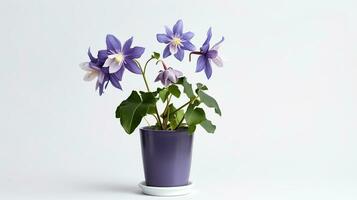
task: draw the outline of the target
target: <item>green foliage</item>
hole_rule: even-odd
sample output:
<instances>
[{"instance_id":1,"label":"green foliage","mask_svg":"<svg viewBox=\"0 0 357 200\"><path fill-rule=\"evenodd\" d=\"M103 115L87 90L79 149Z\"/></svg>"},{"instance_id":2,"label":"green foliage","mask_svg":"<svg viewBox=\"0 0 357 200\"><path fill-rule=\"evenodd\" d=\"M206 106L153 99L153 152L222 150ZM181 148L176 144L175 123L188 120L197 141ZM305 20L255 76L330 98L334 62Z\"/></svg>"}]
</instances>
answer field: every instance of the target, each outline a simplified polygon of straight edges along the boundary
<instances>
[{"instance_id":1,"label":"green foliage","mask_svg":"<svg viewBox=\"0 0 357 200\"><path fill-rule=\"evenodd\" d=\"M159 96L163 103L164 102L165 102L169 95L170 94L167 88L162 89L159 93Z\"/></svg>"},{"instance_id":2,"label":"green foliage","mask_svg":"<svg viewBox=\"0 0 357 200\"><path fill-rule=\"evenodd\" d=\"M171 130L172 130L176 129L179 124L184 117L184 113L185 114L183 110L180 110L176 111L176 108L172 105L174 104L170 104L169 111L170 109L169 118L169 126Z\"/></svg>"},{"instance_id":3,"label":"green foliage","mask_svg":"<svg viewBox=\"0 0 357 200\"><path fill-rule=\"evenodd\" d=\"M178 87L177 85L170 85L168 88L168 92L175 96L175 97L179 98L181 93L181 92Z\"/></svg>"},{"instance_id":4,"label":"green foliage","mask_svg":"<svg viewBox=\"0 0 357 200\"><path fill-rule=\"evenodd\" d=\"M192 134L194 133L196 129L196 125L188 125L188 131L191 135Z\"/></svg>"},{"instance_id":5,"label":"green foliage","mask_svg":"<svg viewBox=\"0 0 357 200\"><path fill-rule=\"evenodd\" d=\"M179 79L177 83L178 84L182 85L184 88L184 92L187 96L190 99L194 99L195 97L195 95L192 88L192 84L188 83L186 77L183 77Z\"/></svg>"},{"instance_id":6,"label":"green foliage","mask_svg":"<svg viewBox=\"0 0 357 200\"><path fill-rule=\"evenodd\" d=\"M152 112L152 108L155 108L155 105L157 100L154 95L153 93L147 92L140 92L141 96L135 91L133 91L129 97L120 104L117 108L116 113L116 117L120 119L120 122L125 131L129 134L131 134L136 128L140 123L143 117L147 114L148 114L148 111Z\"/></svg>"},{"instance_id":7,"label":"green foliage","mask_svg":"<svg viewBox=\"0 0 357 200\"><path fill-rule=\"evenodd\" d=\"M199 91L197 93L202 103L203 103L207 106L213 108L214 108L216 113L221 116L221 111L218 105L218 104L214 98L205 93L201 90L197 90Z\"/></svg>"},{"instance_id":8,"label":"green foliage","mask_svg":"<svg viewBox=\"0 0 357 200\"><path fill-rule=\"evenodd\" d=\"M191 103L187 109L185 116L185 119L188 125L195 125L201 123L204 119L205 121L205 113L203 109L201 108L194 108L196 107L192 104Z\"/></svg>"},{"instance_id":9,"label":"green foliage","mask_svg":"<svg viewBox=\"0 0 357 200\"><path fill-rule=\"evenodd\" d=\"M159 60L160 58L160 54L156 52L152 52L154 53L151 55L152 60L153 59Z\"/></svg>"},{"instance_id":10,"label":"green foliage","mask_svg":"<svg viewBox=\"0 0 357 200\"><path fill-rule=\"evenodd\" d=\"M204 85L200 83L195 84L197 85L196 93L200 90L208 90L207 86Z\"/></svg>"},{"instance_id":11,"label":"green foliage","mask_svg":"<svg viewBox=\"0 0 357 200\"><path fill-rule=\"evenodd\" d=\"M213 123L209 120L206 119L204 120L199 124L209 133L214 133L216 128L216 126L212 124Z\"/></svg>"},{"instance_id":12,"label":"green foliage","mask_svg":"<svg viewBox=\"0 0 357 200\"><path fill-rule=\"evenodd\" d=\"M205 111L200 107L201 103L205 104L208 108L214 108L217 114L221 115L221 111L215 99L204 92L209 89L205 85L198 83L196 84L197 88L193 90L192 86L185 77L178 79L178 82L167 87L159 88L153 92L139 92L133 91L130 96L117 107L116 113L116 117L120 119L120 122L125 131L130 134L134 131L141 122L143 117L147 115L152 115L163 120L160 124L157 119L156 125L158 129L170 130L174 130L180 127L187 127L190 134L194 133L198 124L209 133L215 133L216 127L211 121L207 119ZM175 96L177 98L181 97L181 92L179 86L183 86L183 92L189 99L189 101L177 108L171 102L171 96ZM163 114L157 113L156 102L160 99L166 106L162 113ZM154 53L153 58L159 58L160 55Z\"/></svg>"},{"instance_id":13,"label":"green foliage","mask_svg":"<svg viewBox=\"0 0 357 200\"><path fill-rule=\"evenodd\" d=\"M204 110L201 108L195 106L197 106L197 102L196 104L194 103L195 104L190 104L187 109L185 115L185 119L187 123L189 128L189 132L192 133L195 131L196 127L196 125L201 123L202 121L206 120L206 118Z\"/></svg>"}]
</instances>

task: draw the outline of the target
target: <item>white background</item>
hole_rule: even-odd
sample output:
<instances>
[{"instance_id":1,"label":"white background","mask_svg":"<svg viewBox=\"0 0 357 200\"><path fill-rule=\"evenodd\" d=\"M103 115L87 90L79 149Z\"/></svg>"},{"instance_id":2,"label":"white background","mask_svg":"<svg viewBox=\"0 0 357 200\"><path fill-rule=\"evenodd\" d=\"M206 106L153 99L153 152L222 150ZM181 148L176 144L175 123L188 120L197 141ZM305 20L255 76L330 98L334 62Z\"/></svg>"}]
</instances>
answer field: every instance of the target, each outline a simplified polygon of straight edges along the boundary
<instances>
[{"instance_id":1,"label":"white background","mask_svg":"<svg viewBox=\"0 0 357 200\"><path fill-rule=\"evenodd\" d=\"M83 71L78 67L79 63L87 60L86 51L89 46L94 50L105 48L105 34L112 33L122 41L134 35L134 44L147 47L144 57L148 57L151 51L162 51L164 46L156 41L155 34L164 32L164 25L172 26L180 17L184 22L184 30L196 32L193 42L198 46L204 42L209 25L213 28L212 42L218 41L224 35L226 39L220 51L225 61L225 68L214 67L212 80L206 81L204 73L194 74L195 63L180 63L172 57L166 60L168 64L183 71L191 80L204 82L221 105L223 117L210 116L218 127L215 135L207 134L200 128L195 135L194 154L191 179L196 185L196 193L177 199L357 199L357 65L357 3L353 1L304 0L238 1L228 0L206 1L135 1L48 1L2 0L0 7L0 47L1 63L0 82L0 199L146 199L153 198L141 194L136 184L143 180L143 175L138 132L127 136L114 116L115 107L134 89L145 89L140 76L125 72L122 84L124 91L109 89L101 98L94 90L94 82L82 82ZM149 80L154 79L160 66L150 65Z\"/></svg>"}]
</instances>

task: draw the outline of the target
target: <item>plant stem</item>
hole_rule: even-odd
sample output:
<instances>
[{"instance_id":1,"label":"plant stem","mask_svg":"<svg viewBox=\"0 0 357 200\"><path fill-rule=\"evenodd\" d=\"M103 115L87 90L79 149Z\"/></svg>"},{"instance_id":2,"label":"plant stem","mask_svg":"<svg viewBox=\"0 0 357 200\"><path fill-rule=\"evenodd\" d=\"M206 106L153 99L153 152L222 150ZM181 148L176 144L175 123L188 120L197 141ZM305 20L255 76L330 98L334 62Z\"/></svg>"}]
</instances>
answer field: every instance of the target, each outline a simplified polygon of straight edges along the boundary
<instances>
[{"instance_id":1,"label":"plant stem","mask_svg":"<svg viewBox=\"0 0 357 200\"><path fill-rule=\"evenodd\" d=\"M148 125L149 126L151 126L148 120L144 117L144 119Z\"/></svg>"},{"instance_id":2,"label":"plant stem","mask_svg":"<svg viewBox=\"0 0 357 200\"><path fill-rule=\"evenodd\" d=\"M189 56L189 62L191 62L191 55L194 54L198 55L202 55L202 53L198 51L194 51L190 53Z\"/></svg>"},{"instance_id":3,"label":"plant stem","mask_svg":"<svg viewBox=\"0 0 357 200\"><path fill-rule=\"evenodd\" d=\"M142 76L143 78L148 92L150 92L150 88L149 88L145 74L145 72L147 65L152 58L151 58L146 62L144 70L142 68L139 62L135 60L135 61L138 65L142 73ZM155 110L157 117L158 122L160 127L163 128L162 125L158 110L156 104L155 105Z\"/></svg>"},{"instance_id":4,"label":"plant stem","mask_svg":"<svg viewBox=\"0 0 357 200\"><path fill-rule=\"evenodd\" d=\"M166 101L166 105L164 110L162 114L163 120L163 129L167 129L167 124L169 120L169 113L170 113L169 109L169 105L171 100L172 94L170 94L167 99Z\"/></svg>"},{"instance_id":5,"label":"plant stem","mask_svg":"<svg viewBox=\"0 0 357 200\"><path fill-rule=\"evenodd\" d=\"M145 64L143 72L144 72L144 75L146 73L146 69L149 62L153 59L155 59L151 57Z\"/></svg>"},{"instance_id":6,"label":"plant stem","mask_svg":"<svg viewBox=\"0 0 357 200\"><path fill-rule=\"evenodd\" d=\"M178 124L175 128L174 130L177 130L175 129L179 128L183 121L185 117L186 116L182 116L182 118Z\"/></svg>"},{"instance_id":7,"label":"plant stem","mask_svg":"<svg viewBox=\"0 0 357 200\"><path fill-rule=\"evenodd\" d=\"M197 95L196 97L183 105L177 109L172 113L174 113L180 110L186 106L194 102L198 97ZM185 115L184 115L178 124L175 128L174 130L177 130L175 129L179 128L183 121L185 117Z\"/></svg>"},{"instance_id":8,"label":"plant stem","mask_svg":"<svg viewBox=\"0 0 357 200\"><path fill-rule=\"evenodd\" d=\"M195 98L187 102L178 108L174 111L171 113L173 114L185 107L196 100L198 97L197 95Z\"/></svg>"}]
</instances>

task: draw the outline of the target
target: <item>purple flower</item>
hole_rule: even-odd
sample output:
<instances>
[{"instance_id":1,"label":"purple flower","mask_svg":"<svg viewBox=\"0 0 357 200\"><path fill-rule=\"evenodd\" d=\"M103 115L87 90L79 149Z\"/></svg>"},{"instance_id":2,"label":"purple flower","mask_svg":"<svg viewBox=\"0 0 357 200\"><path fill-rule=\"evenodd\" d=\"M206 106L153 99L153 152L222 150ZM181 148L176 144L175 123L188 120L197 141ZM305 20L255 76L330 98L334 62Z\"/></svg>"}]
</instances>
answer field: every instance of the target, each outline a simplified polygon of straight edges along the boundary
<instances>
[{"instance_id":1,"label":"purple flower","mask_svg":"<svg viewBox=\"0 0 357 200\"><path fill-rule=\"evenodd\" d=\"M155 80L155 82L160 81L163 85L168 86L169 84L176 83L178 79L178 78L183 77L182 71L181 73L180 71L170 68L172 67L167 68L163 63L165 70L161 70L160 69L159 74Z\"/></svg>"},{"instance_id":2,"label":"purple flower","mask_svg":"<svg viewBox=\"0 0 357 200\"><path fill-rule=\"evenodd\" d=\"M97 90L100 85L103 85L104 81L105 74L101 71L101 67L102 66L98 65L98 59L94 57L90 51L90 49L88 49L88 53L87 53L90 59L90 61L88 62L84 62L80 64L80 67L87 72L84 77L83 79L86 81L91 81L97 78L96 87ZM103 93L101 90L100 94Z\"/></svg>"},{"instance_id":3,"label":"purple flower","mask_svg":"<svg viewBox=\"0 0 357 200\"><path fill-rule=\"evenodd\" d=\"M131 48L131 45L133 41L133 37L129 38L124 44L123 47L120 42L115 36L108 34L106 38L107 50L107 57L103 65L103 68L109 68L108 72L111 74L115 73L119 71L124 67L130 71L136 74L141 74L141 71L138 65L135 61L135 59L140 58L142 54L143 54L145 49L142 47L135 47Z\"/></svg>"},{"instance_id":4,"label":"purple flower","mask_svg":"<svg viewBox=\"0 0 357 200\"><path fill-rule=\"evenodd\" d=\"M211 77L212 73L212 69L211 62L213 61L217 66L222 67L223 63L221 58L218 54L218 50L220 46L220 44L224 41L224 37L217 43L210 48L210 44L209 44L212 34L211 29L210 27L207 33L207 38L200 49L200 52L192 52L195 54L201 54L198 58L197 63L196 72L200 72L204 69L206 75L208 79Z\"/></svg>"},{"instance_id":5,"label":"purple flower","mask_svg":"<svg viewBox=\"0 0 357 200\"><path fill-rule=\"evenodd\" d=\"M96 85L95 89L98 90L99 88L99 95L102 95L109 82L115 87L119 89L121 89L120 81L122 80L122 76L124 71L124 68L119 69L116 73L109 74L108 68L103 68L103 65L108 56L107 55L107 50L102 50L98 51L98 55L96 59L91 53L89 49L88 50L88 55L90 59L90 61L89 62L85 62L80 64L80 67L87 72L84 78L85 81L89 81L93 80L97 77Z\"/></svg>"},{"instance_id":6,"label":"purple flower","mask_svg":"<svg viewBox=\"0 0 357 200\"><path fill-rule=\"evenodd\" d=\"M183 33L183 24L182 20L178 20L176 24L174 25L172 30L171 30L166 26L165 25L166 34L156 34L158 42L167 44L167 45L163 52L163 57L165 58L171 55L172 54L180 61L182 61L184 57L184 50L193 51L195 50L195 46L189 41L194 37L194 33L190 32Z\"/></svg>"}]
</instances>

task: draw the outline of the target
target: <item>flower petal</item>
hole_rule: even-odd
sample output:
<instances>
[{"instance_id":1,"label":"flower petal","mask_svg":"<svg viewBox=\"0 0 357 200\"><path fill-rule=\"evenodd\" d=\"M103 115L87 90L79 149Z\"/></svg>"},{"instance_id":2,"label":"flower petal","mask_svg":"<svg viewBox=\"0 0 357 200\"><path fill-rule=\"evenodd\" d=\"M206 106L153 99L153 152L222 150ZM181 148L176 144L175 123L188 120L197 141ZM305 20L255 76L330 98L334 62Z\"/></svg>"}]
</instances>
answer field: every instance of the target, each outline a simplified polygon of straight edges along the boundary
<instances>
[{"instance_id":1,"label":"flower petal","mask_svg":"<svg viewBox=\"0 0 357 200\"><path fill-rule=\"evenodd\" d=\"M223 67L223 62L220 56L217 56L211 60L219 67Z\"/></svg>"},{"instance_id":2,"label":"flower petal","mask_svg":"<svg viewBox=\"0 0 357 200\"><path fill-rule=\"evenodd\" d=\"M179 78L183 77L183 73L180 71L173 69L172 70L173 72L177 78Z\"/></svg>"},{"instance_id":3,"label":"flower petal","mask_svg":"<svg viewBox=\"0 0 357 200\"><path fill-rule=\"evenodd\" d=\"M156 82L163 79L163 73L161 69L160 71L154 82Z\"/></svg>"},{"instance_id":4,"label":"flower petal","mask_svg":"<svg viewBox=\"0 0 357 200\"><path fill-rule=\"evenodd\" d=\"M206 57L213 59L214 58L218 55L218 52L215 50L209 50L206 55Z\"/></svg>"},{"instance_id":5,"label":"flower petal","mask_svg":"<svg viewBox=\"0 0 357 200\"><path fill-rule=\"evenodd\" d=\"M140 58L143 53L144 53L145 49L146 48L140 47L134 47L132 48L126 52L126 56L127 56L132 59Z\"/></svg>"},{"instance_id":6,"label":"flower petal","mask_svg":"<svg viewBox=\"0 0 357 200\"><path fill-rule=\"evenodd\" d=\"M130 38L125 42L123 46L123 51L125 55L125 51L126 53L130 48L132 44L133 40L133 37Z\"/></svg>"},{"instance_id":7,"label":"flower petal","mask_svg":"<svg viewBox=\"0 0 357 200\"><path fill-rule=\"evenodd\" d=\"M91 70L89 62L83 62L79 64L80 68L83 70L88 71L92 71L92 68Z\"/></svg>"},{"instance_id":8,"label":"flower petal","mask_svg":"<svg viewBox=\"0 0 357 200\"><path fill-rule=\"evenodd\" d=\"M121 45L120 41L113 35L109 34L106 37L106 39L107 49L114 52L120 52L121 50Z\"/></svg>"},{"instance_id":9,"label":"flower petal","mask_svg":"<svg viewBox=\"0 0 357 200\"><path fill-rule=\"evenodd\" d=\"M173 27L173 31L174 35L182 35L183 29L183 23L181 19L180 20L179 19Z\"/></svg>"},{"instance_id":10,"label":"flower petal","mask_svg":"<svg viewBox=\"0 0 357 200\"><path fill-rule=\"evenodd\" d=\"M210 27L207 33L207 37L201 48L201 51L205 52L208 51L209 47L209 43L211 39L212 35L211 27Z\"/></svg>"},{"instance_id":11,"label":"flower petal","mask_svg":"<svg viewBox=\"0 0 357 200\"><path fill-rule=\"evenodd\" d=\"M156 37L158 41L158 42L168 44L171 40L172 39L165 34L157 34Z\"/></svg>"},{"instance_id":12,"label":"flower petal","mask_svg":"<svg viewBox=\"0 0 357 200\"><path fill-rule=\"evenodd\" d=\"M192 32L187 32L183 34L182 39L187 40L189 40L193 38L194 37L194 33Z\"/></svg>"},{"instance_id":13,"label":"flower petal","mask_svg":"<svg viewBox=\"0 0 357 200\"><path fill-rule=\"evenodd\" d=\"M126 59L124 65L126 68L127 69L133 73L137 74L141 74L141 71L139 67L136 62L135 62L131 59Z\"/></svg>"},{"instance_id":14,"label":"flower petal","mask_svg":"<svg viewBox=\"0 0 357 200\"><path fill-rule=\"evenodd\" d=\"M100 72L98 76L98 82L102 84L104 80L105 75L103 74L105 73Z\"/></svg>"},{"instance_id":15,"label":"flower petal","mask_svg":"<svg viewBox=\"0 0 357 200\"><path fill-rule=\"evenodd\" d=\"M224 37L222 37L221 41L220 41L214 45L211 49L214 50L218 50L220 46L220 44L224 41Z\"/></svg>"},{"instance_id":16,"label":"flower petal","mask_svg":"<svg viewBox=\"0 0 357 200\"><path fill-rule=\"evenodd\" d=\"M199 56L197 61L196 72L200 72L201 71L205 68L206 68L206 59L205 57L201 55L202 56Z\"/></svg>"},{"instance_id":17,"label":"flower petal","mask_svg":"<svg viewBox=\"0 0 357 200\"><path fill-rule=\"evenodd\" d=\"M105 68L110 66L112 63L113 61L114 63L114 59L108 57L105 62L104 61L103 67L105 67Z\"/></svg>"},{"instance_id":18,"label":"flower petal","mask_svg":"<svg viewBox=\"0 0 357 200\"><path fill-rule=\"evenodd\" d=\"M182 61L184 57L184 50L180 48L178 48L177 51L177 53L173 55L180 61Z\"/></svg>"},{"instance_id":19,"label":"flower petal","mask_svg":"<svg viewBox=\"0 0 357 200\"><path fill-rule=\"evenodd\" d=\"M169 76L168 78L169 75L168 69L167 71L166 69L163 73L163 77L162 81L163 85L167 86L168 85L170 84L169 78L168 80Z\"/></svg>"},{"instance_id":20,"label":"flower petal","mask_svg":"<svg viewBox=\"0 0 357 200\"><path fill-rule=\"evenodd\" d=\"M189 41L186 41L181 44L183 44L182 48L189 51L193 51L197 48Z\"/></svg>"},{"instance_id":21,"label":"flower petal","mask_svg":"<svg viewBox=\"0 0 357 200\"><path fill-rule=\"evenodd\" d=\"M99 90L99 95L101 96L104 92L104 82L103 84L99 84L99 82L97 87Z\"/></svg>"},{"instance_id":22,"label":"flower petal","mask_svg":"<svg viewBox=\"0 0 357 200\"><path fill-rule=\"evenodd\" d=\"M88 52L87 53L91 61L91 62L96 63L97 61L97 60L92 54L90 50L90 48L88 48Z\"/></svg>"},{"instance_id":23,"label":"flower petal","mask_svg":"<svg viewBox=\"0 0 357 200\"><path fill-rule=\"evenodd\" d=\"M109 79L111 83L114 87L115 87L119 89L123 89L122 88L120 84L119 79L117 79L117 77L113 75L112 76L111 75Z\"/></svg>"},{"instance_id":24,"label":"flower petal","mask_svg":"<svg viewBox=\"0 0 357 200\"><path fill-rule=\"evenodd\" d=\"M98 72L94 71L92 71L87 73L86 73L83 79L85 81L91 81L97 77L98 76Z\"/></svg>"},{"instance_id":25,"label":"flower petal","mask_svg":"<svg viewBox=\"0 0 357 200\"><path fill-rule=\"evenodd\" d=\"M163 58L165 58L171 55L171 53L169 47L171 45L167 45L164 50L163 53Z\"/></svg>"},{"instance_id":26,"label":"flower petal","mask_svg":"<svg viewBox=\"0 0 357 200\"><path fill-rule=\"evenodd\" d=\"M172 54L176 54L178 50L178 49L177 45L169 44L170 53Z\"/></svg>"},{"instance_id":27,"label":"flower petal","mask_svg":"<svg viewBox=\"0 0 357 200\"><path fill-rule=\"evenodd\" d=\"M98 66L99 66L103 65L108 56L107 51L108 50L99 50L98 53L98 64L97 62Z\"/></svg>"},{"instance_id":28,"label":"flower petal","mask_svg":"<svg viewBox=\"0 0 357 200\"><path fill-rule=\"evenodd\" d=\"M109 72L110 74L115 73L122 67L122 63L112 62L109 67Z\"/></svg>"},{"instance_id":29,"label":"flower petal","mask_svg":"<svg viewBox=\"0 0 357 200\"><path fill-rule=\"evenodd\" d=\"M113 59L118 55L116 54L112 54L108 55L108 58Z\"/></svg>"},{"instance_id":30,"label":"flower petal","mask_svg":"<svg viewBox=\"0 0 357 200\"><path fill-rule=\"evenodd\" d=\"M116 76L116 77L120 82L122 79L122 77L125 70L124 69L126 68L122 67L115 73L111 75Z\"/></svg>"},{"instance_id":31,"label":"flower petal","mask_svg":"<svg viewBox=\"0 0 357 200\"><path fill-rule=\"evenodd\" d=\"M172 83L176 83L177 81L177 77L176 77L174 72L171 70L167 70L169 71L168 76L168 81L169 79Z\"/></svg>"},{"instance_id":32,"label":"flower petal","mask_svg":"<svg viewBox=\"0 0 357 200\"><path fill-rule=\"evenodd\" d=\"M166 33L169 37L173 37L173 33L170 28L169 29L166 25L165 27L165 31Z\"/></svg>"},{"instance_id":33,"label":"flower petal","mask_svg":"<svg viewBox=\"0 0 357 200\"><path fill-rule=\"evenodd\" d=\"M212 74L212 68L209 60L206 60L205 74L206 74L207 79L211 79L210 78Z\"/></svg>"}]
</instances>

